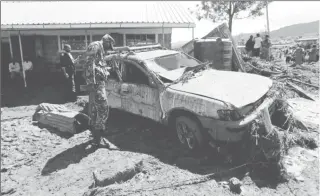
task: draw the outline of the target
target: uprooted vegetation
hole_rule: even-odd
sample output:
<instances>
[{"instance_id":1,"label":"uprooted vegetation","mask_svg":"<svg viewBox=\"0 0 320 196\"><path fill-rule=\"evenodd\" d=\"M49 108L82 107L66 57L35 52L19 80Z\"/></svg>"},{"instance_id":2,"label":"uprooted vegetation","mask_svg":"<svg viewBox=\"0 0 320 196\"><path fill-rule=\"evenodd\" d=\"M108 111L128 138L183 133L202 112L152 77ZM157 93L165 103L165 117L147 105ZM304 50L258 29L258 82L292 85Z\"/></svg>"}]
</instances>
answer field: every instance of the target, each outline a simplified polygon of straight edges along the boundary
<instances>
[{"instance_id":1,"label":"uprooted vegetation","mask_svg":"<svg viewBox=\"0 0 320 196\"><path fill-rule=\"evenodd\" d=\"M278 180L287 180L290 178L286 172L284 160L290 149L296 146L299 146L308 149L314 149L318 147L319 143L318 139L319 135L318 130L319 128L316 115L312 121L316 124L310 127L305 124L304 120L298 116L301 115L301 111L296 111L294 103L297 98L302 97L312 100L317 101L317 95L319 91L319 63L315 63L289 66L287 65L281 65L274 62L268 62L254 58L246 61L245 67L247 72L262 75L271 78L273 81L273 85L267 96L276 97L276 111L271 117L273 127L272 132L267 133L261 119L256 119L252 126L250 133L252 153L249 159L254 162L265 162L264 166L270 169ZM309 103L309 100L299 99L303 100L297 103L298 104Z\"/></svg>"}]
</instances>

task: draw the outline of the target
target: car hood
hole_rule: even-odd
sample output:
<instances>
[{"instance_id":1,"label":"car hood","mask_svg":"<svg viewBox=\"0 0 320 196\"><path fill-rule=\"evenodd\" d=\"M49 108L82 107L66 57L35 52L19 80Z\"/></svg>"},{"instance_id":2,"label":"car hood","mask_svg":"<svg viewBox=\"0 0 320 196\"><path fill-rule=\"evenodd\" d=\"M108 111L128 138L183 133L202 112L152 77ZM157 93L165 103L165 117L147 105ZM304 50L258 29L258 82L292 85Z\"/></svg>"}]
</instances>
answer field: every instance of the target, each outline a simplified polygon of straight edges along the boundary
<instances>
[{"instance_id":1,"label":"car hood","mask_svg":"<svg viewBox=\"0 0 320 196\"><path fill-rule=\"evenodd\" d=\"M226 102L238 108L248 105L257 101L264 95L268 92L272 85L272 80L266 77L260 76L258 75L245 73L228 71L222 71L210 69L201 72L195 77L188 80L184 82L180 82L176 84L170 85L170 88L176 90L208 97Z\"/></svg>"}]
</instances>

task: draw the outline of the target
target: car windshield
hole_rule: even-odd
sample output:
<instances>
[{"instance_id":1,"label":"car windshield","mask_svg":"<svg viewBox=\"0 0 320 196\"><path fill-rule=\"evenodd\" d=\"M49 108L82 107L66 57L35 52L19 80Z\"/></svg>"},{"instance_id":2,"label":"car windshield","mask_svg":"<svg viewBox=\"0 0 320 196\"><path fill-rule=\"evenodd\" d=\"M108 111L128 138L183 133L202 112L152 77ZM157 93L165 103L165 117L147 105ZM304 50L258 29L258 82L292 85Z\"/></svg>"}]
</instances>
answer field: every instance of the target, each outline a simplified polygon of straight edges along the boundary
<instances>
[{"instance_id":1,"label":"car windshield","mask_svg":"<svg viewBox=\"0 0 320 196\"><path fill-rule=\"evenodd\" d=\"M203 63L183 53L176 53L174 54L173 54L162 56L153 59L145 60L148 65L148 66L153 72L157 73L161 80L165 83L170 83L176 80L184 74L186 68L189 67L195 67L202 64Z\"/></svg>"},{"instance_id":2,"label":"car windshield","mask_svg":"<svg viewBox=\"0 0 320 196\"><path fill-rule=\"evenodd\" d=\"M190 57L182 53L178 53L176 54L175 54L159 57L153 60L157 63L157 64L168 71L186 67L194 67L200 64L202 62L197 61L197 60Z\"/></svg>"}]
</instances>

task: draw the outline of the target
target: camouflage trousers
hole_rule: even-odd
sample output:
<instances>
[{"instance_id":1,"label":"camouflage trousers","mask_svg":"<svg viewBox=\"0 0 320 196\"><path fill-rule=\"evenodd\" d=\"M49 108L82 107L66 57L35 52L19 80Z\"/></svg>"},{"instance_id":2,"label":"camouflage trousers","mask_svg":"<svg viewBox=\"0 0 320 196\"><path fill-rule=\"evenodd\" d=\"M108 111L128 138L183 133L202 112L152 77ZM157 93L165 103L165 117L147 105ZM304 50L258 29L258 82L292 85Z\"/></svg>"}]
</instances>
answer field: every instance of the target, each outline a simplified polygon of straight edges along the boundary
<instances>
[{"instance_id":1,"label":"camouflage trousers","mask_svg":"<svg viewBox=\"0 0 320 196\"><path fill-rule=\"evenodd\" d=\"M94 91L92 92L93 96L91 96L92 100L90 100L91 104L91 117L90 115L92 128L96 131L101 131L106 129L106 122L108 118L109 114L109 107L107 98L105 82L101 81L94 85Z\"/></svg>"}]
</instances>

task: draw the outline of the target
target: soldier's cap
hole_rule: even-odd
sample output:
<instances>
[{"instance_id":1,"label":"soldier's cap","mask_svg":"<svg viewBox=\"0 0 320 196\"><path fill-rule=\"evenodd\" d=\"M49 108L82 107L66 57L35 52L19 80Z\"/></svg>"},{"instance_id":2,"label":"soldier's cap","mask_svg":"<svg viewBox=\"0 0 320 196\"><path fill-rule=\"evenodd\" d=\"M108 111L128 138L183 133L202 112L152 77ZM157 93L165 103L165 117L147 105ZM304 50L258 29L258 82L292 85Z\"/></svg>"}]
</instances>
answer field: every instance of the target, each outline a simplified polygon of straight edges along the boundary
<instances>
[{"instance_id":1,"label":"soldier's cap","mask_svg":"<svg viewBox=\"0 0 320 196\"><path fill-rule=\"evenodd\" d=\"M115 40L108 34L106 34L102 37L102 41L106 41L111 42L114 44L115 44Z\"/></svg>"},{"instance_id":2,"label":"soldier's cap","mask_svg":"<svg viewBox=\"0 0 320 196\"><path fill-rule=\"evenodd\" d=\"M64 44L64 50L69 49L71 50L71 46L68 44Z\"/></svg>"}]
</instances>

